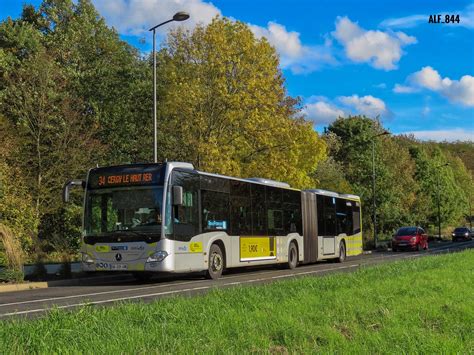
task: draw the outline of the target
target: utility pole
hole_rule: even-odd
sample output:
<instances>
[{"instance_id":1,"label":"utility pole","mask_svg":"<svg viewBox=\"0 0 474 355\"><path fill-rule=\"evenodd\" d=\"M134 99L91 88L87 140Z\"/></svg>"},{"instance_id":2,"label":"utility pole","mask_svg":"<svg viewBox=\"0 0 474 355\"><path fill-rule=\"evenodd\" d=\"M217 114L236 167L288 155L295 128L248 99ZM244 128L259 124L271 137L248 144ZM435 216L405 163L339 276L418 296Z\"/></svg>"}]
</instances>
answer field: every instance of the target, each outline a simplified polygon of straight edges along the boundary
<instances>
[{"instance_id":1,"label":"utility pole","mask_svg":"<svg viewBox=\"0 0 474 355\"><path fill-rule=\"evenodd\" d=\"M391 133L387 131L382 132L371 137L372 145L372 182L373 204L373 213L374 235L374 245L376 249L377 247L377 228L376 207L376 180L375 159L375 138L377 138L381 136L388 135Z\"/></svg>"}]
</instances>

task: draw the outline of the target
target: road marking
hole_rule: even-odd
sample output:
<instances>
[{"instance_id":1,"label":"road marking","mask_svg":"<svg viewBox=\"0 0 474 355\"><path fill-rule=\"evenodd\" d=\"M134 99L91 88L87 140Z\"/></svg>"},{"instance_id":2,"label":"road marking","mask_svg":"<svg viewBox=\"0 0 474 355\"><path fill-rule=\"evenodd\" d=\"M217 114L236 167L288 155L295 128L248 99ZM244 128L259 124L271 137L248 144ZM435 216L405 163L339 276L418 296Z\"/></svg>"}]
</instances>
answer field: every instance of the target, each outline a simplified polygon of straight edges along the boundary
<instances>
[{"instance_id":1,"label":"road marking","mask_svg":"<svg viewBox=\"0 0 474 355\"><path fill-rule=\"evenodd\" d=\"M242 276L241 274L233 276L227 276L222 279L222 286L236 285L283 278L296 277L301 275L314 274L329 271L352 268L360 266L372 264L371 261L396 257L403 259L422 256L431 254L435 254L437 250L440 252L450 251L451 245L431 249L430 253L404 255L400 254L384 255L376 257L368 257L354 261L360 264L313 270L274 276L267 278L260 278L243 281L229 282L224 281L237 278ZM96 296L124 292L128 292L182 285L193 283L213 282L209 280L195 280L189 281L156 285L143 287L115 290L84 294L56 297L34 300L1 304L0 307L42 302L92 296ZM208 286L179 290L167 291L156 293L117 298L113 299L83 303L78 303L70 305L54 306L60 309L73 307L90 304L100 304L132 299L152 297L155 296L187 292L195 290L207 289L213 287L220 286L214 283ZM34 313L48 310L49 308L36 309L16 312L3 314L0 317L4 317L12 315ZM269 273L273 270L265 270L265 271L252 274L255 276ZM460 247L464 246L464 243L457 246ZM309 265L306 267L312 267L315 265Z\"/></svg>"},{"instance_id":2,"label":"road marking","mask_svg":"<svg viewBox=\"0 0 474 355\"><path fill-rule=\"evenodd\" d=\"M25 301L0 304L0 307L19 305L59 300L71 299L83 297L97 296L125 292L129 292L145 290L166 287L183 285L193 283L212 282L209 280L194 280L192 281L181 282L169 284L169 283L157 285L142 287L124 289L91 293L47 298ZM317 273L330 270L336 270L333 268L328 269L319 270L274 276L273 275L272 279L284 278L307 274ZM369 261L400 256L397 254L393 255L385 255L377 257L372 257L361 259L359 265L363 264L363 261ZM224 280L234 279L243 275L236 275L234 276L227 276L221 280ZM258 275L267 274L273 270L263 271L252 275ZM339 267L343 269L348 267ZM315 265L307 265L311 267ZM238 282L234 284L240 284Z\"/></svg>"},{"instance_id":3,"label":"road marking","mask_svg":"<svg viewBox=\"0 0 474 355\"><path fill-rule=\"evenodd\" d=\"M145 294L98 301L86 302L53 307L59 309L64 309L81 306L92 305L96 305L114 302L137 299L140 298L146 298L194 291L209 289L218 286L215 284L212 285L178 290L167 291L149 294ZM329 268L293 274L284 275L272 277L273 279L283 277L293 277L301 275L325 272L326 271L333 271L351 268L359 266L357 263L352 265L344 266L333 268ZM1 314L0 318L15 315L22 315L50 310L52 308L39 308L30 310L20 311ZM219 286L230 286L251 283L271 280L268 278L259 278L255 279L224 283Z\"/></svg>"}]
</instances>

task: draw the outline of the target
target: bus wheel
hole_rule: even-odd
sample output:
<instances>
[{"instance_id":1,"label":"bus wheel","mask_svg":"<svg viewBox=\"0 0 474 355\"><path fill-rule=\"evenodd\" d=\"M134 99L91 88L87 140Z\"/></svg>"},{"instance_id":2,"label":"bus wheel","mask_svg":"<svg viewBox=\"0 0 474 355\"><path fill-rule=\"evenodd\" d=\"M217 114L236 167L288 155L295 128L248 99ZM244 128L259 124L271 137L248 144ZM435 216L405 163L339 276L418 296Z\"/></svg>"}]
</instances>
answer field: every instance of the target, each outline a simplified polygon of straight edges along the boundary
<instances>
[{"instance_id":1,"label":"bus wheel","mask_svg":"<svg viewBox=\"0 0 474 355\"><path fill-rule=\"evenodd\" d=\"M344 262L346 258L346 250L345 243L343 242L341 242L339 248L339 257L337 258L336 259L337 262L340 263Z\"/></svg>"},{"instance_id":2,"label":"bus wheel","mask_svg":"<svg viewBox=\"0 0 474 355\"><path fill-rule=\"evenodd\" d=\"M294 242L291 242L289 247L288 254L288 258L287 267L288 269L292 269L296 268L298 261L298 255L296 246Z\"/></svg>"},{"instance_id":3,"label":"bus wheel","mask_svg":"<svg viewBox=\"0 0 474 355\"><path fill-rule=\"evenodd\" d=\"M153 275L153 274L149 272L145 272L141 271L143 272L133 272L132 274L133 276L137 281L144 282L150 281Z\"/></svg>"},{"instance_id":4,"label":"bus wheel","mask_svg":"<svg viewBox=\"0 0 474 355\"><path fill-rule=\"evenodd\" d=\"M207 278L214 279L219 279L222 274L224 267L224 261L223 254L220 247L216 244L213 244L210 249L209 256L208 265Z\"/></svg>"}]
</instances>

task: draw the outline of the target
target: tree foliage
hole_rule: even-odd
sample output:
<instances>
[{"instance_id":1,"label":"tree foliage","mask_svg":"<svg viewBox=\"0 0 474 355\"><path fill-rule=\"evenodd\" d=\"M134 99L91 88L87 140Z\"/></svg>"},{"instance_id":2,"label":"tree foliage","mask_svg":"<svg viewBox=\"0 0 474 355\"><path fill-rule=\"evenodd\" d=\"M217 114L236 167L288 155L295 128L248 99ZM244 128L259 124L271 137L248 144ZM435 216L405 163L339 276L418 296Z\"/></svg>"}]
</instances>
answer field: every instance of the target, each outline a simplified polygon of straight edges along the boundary
<instances>
[{"instance_id":1,"label":"tree foliage","mask_svg":"<svg viewBox=\"0 0 474 355\"><path fill-rule=\"evenodd\" d=\"M214 172L239 176L261 176L286 181L296 187L312 186L311 174L325 153L325 145L313 129L311 124L303 119L295 117L299 110L298 100L287 96L275 49L264 39L256 39L248 27L242 23L216 17L208 26L198 26L193 31L177 30L169 35L166 46L160 51L158 76L161 82L159 91L161 154L163 158L191 161L198 168Z\"/></svg>"}]
</instances>

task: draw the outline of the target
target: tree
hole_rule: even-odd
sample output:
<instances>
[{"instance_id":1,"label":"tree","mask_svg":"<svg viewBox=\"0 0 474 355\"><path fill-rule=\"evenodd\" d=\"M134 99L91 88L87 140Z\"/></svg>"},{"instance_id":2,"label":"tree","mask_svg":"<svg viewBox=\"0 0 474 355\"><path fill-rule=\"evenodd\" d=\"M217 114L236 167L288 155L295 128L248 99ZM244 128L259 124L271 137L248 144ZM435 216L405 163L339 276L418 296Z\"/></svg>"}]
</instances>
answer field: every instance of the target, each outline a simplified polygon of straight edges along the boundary
<instances>
[{"instance_id":1,"label":"tree","mask_svg":"<svg viewBox=\"0 0 474 355\"><path fill-rule=\"evenodd\" d=\"M327 158L319 163L314 173L314 178L316 182L316 186L320 189L324 189L341 193L354 193L353 188L347 180L343 164L335 160L334 156L337 155L342 145L341 139L336 135L330 132L326 132L322 137L327 145L328 154Z\"/></svg>"},{"instance_id":2,"label":"tree","mask_svg":"<svg viewBox=\"0 0 474 355\"><path fill-rule=\"evenodd\" d=\"M345 176L356 194L361 196L363 212L363 223L366 231L373 230L373 209L372 142L375 146L376 200L378 227L378 234L389 235L402 224L416 224L424 219L423 210L419 210L418 205L421 201L417 199L417 183L414 179L415 166L407 148L394 139L385 136L373 138L385 130L378 120L374 120L363 116L351 117L338 119L329 126L327 135L333 135L338 136L340 147L331 153L336 162L342 165Z\"/></svg>"},{"instance_id":3,"label":"tree","mask_svg":"<svg viewBox=\"0 0 474 355\"><path fill-rule=\"evenodd\" d=\"M433 230L438 224L438 198L441 211L440 215L442 227L456 224L466 212L467 201L463 197L462 190L455 180L455 175L451 166L444 166L448 162L441 150L437 147L430 152L424 146L416 145L410 148L410 153L414 160L416 165L416 169L415 176L420 185L420 193L426 196L430 196L429 207L430 213L427 214L427 221Z\"/></svg>"},{"instance_id":4,"label":"tree","mask_svg":"<svg viewBox=\"0 0 474 355\"><path fill-rule=\"evenodd\" d=\"M198 168L218 173L239 176L260 176L286 181L296 187L308 187L313 185L311 174L325 154L325 145L312 128L312 124L296 116L299 111L299 101L287 96L275 49L265 39L257 40L246 24L216 17L208 26L197 26L192 32L179 29L169 35L166 45L160 52L158 58L159 96L159 135L160 154L162 158L190 161Z\"/></svg>"}]
</instances>

